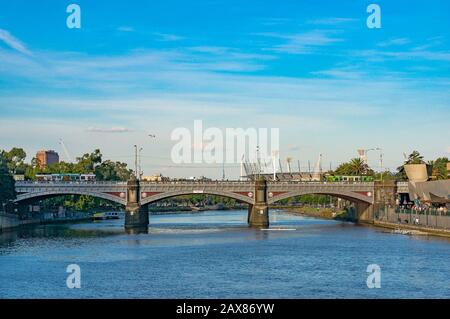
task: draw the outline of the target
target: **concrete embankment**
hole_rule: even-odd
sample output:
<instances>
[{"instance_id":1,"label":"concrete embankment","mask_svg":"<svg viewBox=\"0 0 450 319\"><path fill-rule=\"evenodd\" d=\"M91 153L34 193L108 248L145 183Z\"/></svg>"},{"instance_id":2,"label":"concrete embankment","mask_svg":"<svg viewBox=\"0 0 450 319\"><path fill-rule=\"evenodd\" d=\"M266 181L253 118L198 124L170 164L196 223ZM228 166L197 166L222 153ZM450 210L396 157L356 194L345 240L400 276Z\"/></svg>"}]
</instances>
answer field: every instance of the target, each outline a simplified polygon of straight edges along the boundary
<instances>
[{"instance_id":1,"label":"concrete embankment","mask_svg":"<svg viewBox=\"0 0 450 319\"><path fill-rule=\"evenodd\" d=\"M444 237L450 237L450 230L444 229L433 228L422 226L417 225L399 224L389 222L381 221L374 221L374 224L365 224L367 225L384 228L388 229L401 230L411 231L411 235L430 235Z\"/></svg>"},{"instance_id":2,"label":"concrete embankment","mask_svg":"<svg viewBox=\"0 0 450 319\"><path fill-rule=\"evenodd\" d=\"M405 230L411 235L430 235L444 237L450 237L450 229L439 228L422 225L417 225L401 223L397 223L390 221L384 221L376 220L369 223L365 222L359 224L367 226L373 226L393 230ZM353 220L347 217L346 213L343 211L339 212L335 212L331 209L325 208L301 207L282 207L283 211L294 214L326 219L330 219L353 222ZM441 216L443 219L445 216Z\"/></svg>"},{"instance_id":3,"label":"concrete embankment","mask_svg":"<svg viewBox=\"0 0 450 319\"><path fill-rule=\"evenodd\" d=\"M20 220L18 216L13 214L1 213L0 214L0 231L2 231L15 228L24 225L39 224L41 220Z\"/></svg>"}]
</instances>

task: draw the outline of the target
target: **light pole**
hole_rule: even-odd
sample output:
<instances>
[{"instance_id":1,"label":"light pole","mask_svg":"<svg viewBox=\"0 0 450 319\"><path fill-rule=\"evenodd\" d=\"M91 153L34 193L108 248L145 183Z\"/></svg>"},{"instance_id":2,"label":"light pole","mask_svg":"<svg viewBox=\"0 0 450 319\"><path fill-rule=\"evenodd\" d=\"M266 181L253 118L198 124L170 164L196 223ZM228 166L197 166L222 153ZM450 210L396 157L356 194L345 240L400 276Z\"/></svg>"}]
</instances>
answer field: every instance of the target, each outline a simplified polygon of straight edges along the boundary
<instances>
[{"instance_id":1,"label":"light pole","mask_svg":"<svg viewBox=\"0 0 450 319\"><path fill-rule=\"evenodd\" d=\"M381 182L383 182L383 175L384 171L383 166L383 152L382 148L378 147L377 146L376 150L380 151L380 161L381 177Z\"/></svg>"},{"instance_id":2,"label":"light pole","mask_svg":"<svg viewBox=\"0 0 450 319\"><path fill-rule=\"evenodd\" d=\"M135 151L135 176L137 180L138 178L138 154L137 145L134 145Z\"/></svg>"},{"instance_id":3,"label":"light pole","mask_svg":"<svg viewBox=\"0 0 450 319\"><path fill-rule=\"evenodd\" d=\"M367 149L364 150L365 155L367 156L367 153L370 151L380 151L380 161L381 177L381 181L383 181L383 157L382 148L378 147L375 148ZM366 165L368 161L368 159L366 156Z\"/></svg>"},{"instance_id":4,"label":"light pole","mask_svg":"<svg viewBox=\"0 0 450 319\"><path fill-rule=\"evenodd\" d=\"M156 135L154 134L148 134L148 137L150 137L150 139L156 139Z\"/></svg>"},{"instance_id":5,"label":"light pole","mask_svg":"<svg viewBox=\"0 0 450 319\"><path fill-rule=\"evenodd\" d=\"M138 163L139 175L139 180L142 179L143 172L141 166L141 151L143 150L142 146L139 150L138 158L139 164Z\"/></svg>"}]
</instances>

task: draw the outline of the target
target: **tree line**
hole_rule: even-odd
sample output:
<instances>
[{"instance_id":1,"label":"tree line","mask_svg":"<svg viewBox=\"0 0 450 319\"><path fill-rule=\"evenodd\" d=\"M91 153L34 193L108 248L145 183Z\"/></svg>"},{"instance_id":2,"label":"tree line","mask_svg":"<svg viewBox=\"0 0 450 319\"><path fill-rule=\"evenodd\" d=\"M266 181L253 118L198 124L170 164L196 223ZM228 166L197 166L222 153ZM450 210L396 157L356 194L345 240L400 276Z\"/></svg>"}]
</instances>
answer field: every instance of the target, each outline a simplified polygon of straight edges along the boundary
<instances>
[{"instance_id":1,"label":"tree line","mask_svg":"<svg viewBox=\"0 0 450 319\"><path fill-rule=\"evenodd\" d=\"M102 181L125 181L129 179L133 173L132 170L127 168L127 164L122 162L107 160L103 161L103 156L99 149L94 150L93 152L84 154L80 157L77 157L75 162L60 162L41 167L34 156L29 163L25 162L27 155L25 151L21 148L15 147L8 151L4 150L0 151L0 203L5 203L15 198L14 182L13 175L24 175L25 179L32 181L36 179L36 175L41 174L73 173L84 174L95 174L97 180ZM81 195L68 195L47 199L41 202L42 207L53 208L62 205L70 209L79 210L92 209L98 207L108 207L112 205L104 200Z\"/></svg>"}]
</instances>

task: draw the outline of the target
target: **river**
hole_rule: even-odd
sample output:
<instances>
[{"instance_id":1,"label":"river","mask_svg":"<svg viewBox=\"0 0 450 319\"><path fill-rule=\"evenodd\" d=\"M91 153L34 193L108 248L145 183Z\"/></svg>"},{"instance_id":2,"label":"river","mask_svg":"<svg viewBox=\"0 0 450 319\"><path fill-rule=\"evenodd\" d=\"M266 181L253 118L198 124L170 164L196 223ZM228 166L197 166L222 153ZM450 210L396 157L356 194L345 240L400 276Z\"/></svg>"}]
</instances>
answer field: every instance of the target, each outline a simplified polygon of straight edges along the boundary
<instances>
[{"instance_id":1,"label":"river","mask_svg":"<svg viewBox=\"0 0 450 319\"><path fill-rule=\"evenodd\" d=\"M0 298L280 298L450 298L450 240L434 237L393 234L386 230L329 220L323 220L271 211L271 230L248 229L246 222L246 211L209 211L193 214L151 215L149 233L130 235L124 232L123 219L87 223L38 226L0 234ZM78 264L81 271L81 289L69 289L66 285L68 264ZM381 269L381 287L369 289L366 283L368 275L367 266L376 263Z\"/></svg>"}]
</instances>

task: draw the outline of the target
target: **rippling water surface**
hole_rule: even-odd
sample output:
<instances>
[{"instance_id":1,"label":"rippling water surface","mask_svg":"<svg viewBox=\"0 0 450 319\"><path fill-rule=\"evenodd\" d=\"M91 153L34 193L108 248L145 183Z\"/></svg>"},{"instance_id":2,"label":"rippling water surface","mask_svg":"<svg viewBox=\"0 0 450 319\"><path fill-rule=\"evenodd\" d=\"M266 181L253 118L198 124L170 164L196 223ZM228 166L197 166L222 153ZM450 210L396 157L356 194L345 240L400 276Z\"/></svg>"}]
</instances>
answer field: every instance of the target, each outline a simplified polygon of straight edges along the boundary
<instances>
[{"instance_id":1,"label":"rippling water surface","mask_svg":"<svg viewBox=\"0 0 450 319\"><path fill-rule=\"evenodd\" d=\"M82 224L40 226L28 229L0 234L0 297L5 298L205 298L439 298L450 298L450 241L433 237L399 235L378 229L346 223L290 215L271 211L271 230L249 229L246 224L246 211L211 211L201 213L151 216L149 234L128 235L123 230L123 219ZM77 263L81 268L81 289L68 289L66 285L66 266ZM366 269L369 264L378 264L381 268L381 289L368 289L366 284L367 274Z\"/></svg>"}]
</instances>

